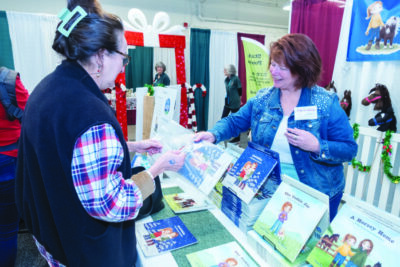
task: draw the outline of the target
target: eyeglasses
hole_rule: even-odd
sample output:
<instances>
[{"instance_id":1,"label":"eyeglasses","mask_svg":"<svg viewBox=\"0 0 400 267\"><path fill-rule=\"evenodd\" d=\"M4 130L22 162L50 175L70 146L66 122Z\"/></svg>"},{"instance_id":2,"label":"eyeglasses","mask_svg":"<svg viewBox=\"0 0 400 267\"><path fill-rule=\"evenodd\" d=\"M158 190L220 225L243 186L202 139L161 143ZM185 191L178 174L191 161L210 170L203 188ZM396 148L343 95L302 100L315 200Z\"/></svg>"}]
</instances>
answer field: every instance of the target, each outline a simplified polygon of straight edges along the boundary
<instances>
[{"instance_id":1,"label":"eyeglasses","mask_svg":"<svg viewBox=\"0 0 400 267\"><path fill-rule=\"evenodd\" d=\"M117 50L115 50L115 52L123 56L124 57L123 60L123 66L126 67L129 63L131 59L131 57L127 54L124 53Z\"/></svg>"}]
</instances>

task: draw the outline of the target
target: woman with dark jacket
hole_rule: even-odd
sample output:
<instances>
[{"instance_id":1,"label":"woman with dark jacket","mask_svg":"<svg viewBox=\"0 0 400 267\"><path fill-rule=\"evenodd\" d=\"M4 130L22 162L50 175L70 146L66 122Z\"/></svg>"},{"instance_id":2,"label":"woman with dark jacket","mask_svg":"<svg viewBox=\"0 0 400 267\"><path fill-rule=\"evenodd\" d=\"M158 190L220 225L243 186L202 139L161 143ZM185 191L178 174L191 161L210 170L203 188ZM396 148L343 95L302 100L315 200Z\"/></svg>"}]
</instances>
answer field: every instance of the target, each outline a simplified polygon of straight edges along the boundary
<instances>
[{"instance_id":1,"label":"woman with dark jacket","mask_svg":"<svg viewBox=\"0 0 400 267\"><path fill-rule=\"evenodd\" d=\"M166 71L166 67L164 63L160 61L156 63L155 68L156 74L153 83L154 86L158 86L161 84L165 86L169 86L170 84L170 80L168 76L165 72Z\"/></svg>"},{"instance_id":2,"label":"woman with dark jacket","mask_svg":"<svg viewBox=\"0 0 400 267\"><path fill-rule=\"evenodd\" d=\"M225 103L222 116L221 118L227 117L230 113L234 113L238 111L240 107L241 102L242 88L240 80L236 74L236 69L234 65L230 64L224 68L224 73L226 77L225 80L225 86L226 92Z\"/></svg>"},{"instance_id":3,"label":"woman with dark jacket","mask_svg":"<svg viewBox=\"0 0 400 267\"><path fill-rule=\"evenodd\" d=\"M96 0L69 0L67 9L60 13L61 21L57 29L53 45L53 49L66 58L63 62L37 85L26 105L21 133L17 166L16 187L16 200L18 209L28 228L32 233L39 251L51 266L135 266L137 260L135 230L135 219L138 215L145 199L153 194L155 187L154 178L165 170L177 171L183 164L185 155L177 151L166 152L148 169L132 175L129 152L143 152L156 153L161 151L161 144L154 140L148 140L136 142L125 142L121 127L101 90L114 86L117 75L122 72L129 61L123 27L121 20L114 15L104 12Z\"/></svg>"}]
</instances>

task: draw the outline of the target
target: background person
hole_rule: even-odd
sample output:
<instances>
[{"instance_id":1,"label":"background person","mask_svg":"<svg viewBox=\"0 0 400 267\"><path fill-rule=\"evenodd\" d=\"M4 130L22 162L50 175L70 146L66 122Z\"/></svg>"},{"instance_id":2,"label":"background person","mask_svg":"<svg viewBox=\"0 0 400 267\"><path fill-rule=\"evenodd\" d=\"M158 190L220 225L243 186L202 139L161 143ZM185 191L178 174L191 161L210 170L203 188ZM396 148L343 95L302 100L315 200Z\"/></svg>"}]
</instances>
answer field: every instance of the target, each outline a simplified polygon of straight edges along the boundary
<instances>
[{"instance_id":1,"label":"background person","mask_svg":"<svg viewBox=\"0 0 400 267\"><path fill-rule=\"evenodd\" d=\"M321 61L320 56L314 44L310 38L302 34L289 34L270 44L270 60L269 65L274 84L272 88L262 89L237 112L221 120L208 132L200 132L195 137L195 141L206 140L216 143L230 138L250 128L252 141L278 152L280 156L282 172L330 196L330 220L335 216L344 190L345 182L342 163L350 160L357 154L357 145L353 137L353 131L344 112L341 108L336 94L327 91L323 88L316 85L321 73ZM304 109L316 111L307 113ZM296 107L304 110L295 110Z\"/></svg>"},{"instance_id":2,"label":"background person","mask_svg":"<svg viewBox=\"0 0 400 267\"><path fill-rule=\"evenodd\" d=\"M152 140L137 142L125 142L121 127L101 90L112 87L118 74L123 71L129 60L122 22L118 17L103 11L97 1L77 1L69 0L68 9L61 18L66 27L57 28L53 45L53 49L66 58L57 68L36 86L26 106L20 141L16 180L18 209L28 228L32 233L40 252L51 266L134 266L137 258L135 231L135 219L145 199L154 192L154 178L165 170L176 171L182 167L185 155L177 151L170 151L160 156L150 168L132 176L129 151L157 153L162 149L160 143Z\"/></svg>"},{"instance_id":3,"label":"background person","mask_svg":"<svg viewBox=\"0 0 400 267\"><path fill-rule=\"evenodd\" d=\"M153 86L158 86L161 84L165 86L169 86L170 84L170 80L168 76L165 72L166 71L166 67L164 63L160 61L156 63L155 68L156 74L153 82Z\"/></svg>"},{"instance_id":4,"label":"background person","mask_svg":"<svg viewBox=\"0 0 400 267\"><path fill-rule=\"evenodd\" d=\"M18 140L20 136L21 125L19 119L9 120L4 106L0 103L0 266L5 267L14 267L17 253L17 238L18 234L19 218L15 200L15 178L16 162L18 150ZM5 79L3 84L0 84L2 87L11 86L15 88L15 94L18 107L23 110L24 109L29 95L21 81L19 75L11 70L7 69L9 79ZM7 70L4 68L1 68L0 73Z\"/></svg>"},{"instance_id":5,"label":"background person","mask_svg":"<svg viewBox=\"0 0 400 267\"><path fill-rule=\"evenodd\" d=\"M237 112L240 108L241 102L242 88L240 80L238 76L236 76L237 71L234 65L228 64L224 69L224 74L226 77L224 82L226 91L225 103L223 111L221 118L225 118L231 113ZM240 134L231 140L231 142L236 142L240 141Z\"/></svg>"}]
</instances>

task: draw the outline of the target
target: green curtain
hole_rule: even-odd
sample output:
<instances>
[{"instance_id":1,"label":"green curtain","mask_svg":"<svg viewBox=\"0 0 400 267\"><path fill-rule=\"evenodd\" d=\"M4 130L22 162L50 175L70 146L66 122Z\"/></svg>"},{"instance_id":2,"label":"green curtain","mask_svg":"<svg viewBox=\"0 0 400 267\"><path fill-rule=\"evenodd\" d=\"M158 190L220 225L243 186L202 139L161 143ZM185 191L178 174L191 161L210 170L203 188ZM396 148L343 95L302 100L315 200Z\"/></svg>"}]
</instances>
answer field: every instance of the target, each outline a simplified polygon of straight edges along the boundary
<instances>
[{"instance_id":1,"label":"green curtain","mask_svg":"<svg viewBox=\"0 0 400 267\"><path fill-rule=\"evenodd\" d=\"M196 90L195 95L195 103L197 126L197 131L207 130L208 121L209 93L209 53L210 37L211 31L209 30L191 28L190 45L190 77L192 86L197 83L200 83L204 85L207 91L206 97L202 97L201 90Z\"/></svg>"},{"instance_id":2,"label":"green curtain","mask_svg":"<svg viewBox=\"0 0 400 267\"><path fill-rule=\"evenodd\" d=\"M10 69L14 69L14 65L12 47L11 41L9 33L9 28L8 23L7 16L5 11L0 11L0 66L4 66Z\"/></svg>"},{"instance_id":3,"label":"green curtain","mask_svg":"<svg viewBox=\"0 0 400 267\"><path fill-rule=\"evenodd\" d=\"M135 92L137 87L142 87L146 84L152 84L153 80L152 74L153 72L153 47L139 47L139 46L134 49L129 49L128 53L131 57L131 62L127 66L125 71L126 77L126 88L133 88Z\"/></svg>"}]
</instances>

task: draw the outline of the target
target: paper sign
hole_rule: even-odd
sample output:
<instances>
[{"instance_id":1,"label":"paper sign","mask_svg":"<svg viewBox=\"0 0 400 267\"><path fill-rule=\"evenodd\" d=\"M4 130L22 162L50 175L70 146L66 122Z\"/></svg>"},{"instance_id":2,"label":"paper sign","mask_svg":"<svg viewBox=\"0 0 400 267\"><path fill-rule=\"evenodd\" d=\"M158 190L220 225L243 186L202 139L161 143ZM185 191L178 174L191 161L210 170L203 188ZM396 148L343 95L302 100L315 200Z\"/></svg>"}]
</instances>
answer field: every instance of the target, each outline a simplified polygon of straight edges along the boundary
<instances>
[{"instance_id":1,"label":"paper sign","mask_svg":"<svg viewBox=\"0 0 400 267\"><path fill-rule=\"evenodd\" d=\"M317 119L317 107L315 106L306 106L304 107L296 107L294 108L294 112L295 120L312 120Z\"/></svg>"}]
</instances>

